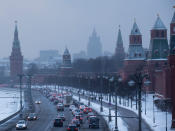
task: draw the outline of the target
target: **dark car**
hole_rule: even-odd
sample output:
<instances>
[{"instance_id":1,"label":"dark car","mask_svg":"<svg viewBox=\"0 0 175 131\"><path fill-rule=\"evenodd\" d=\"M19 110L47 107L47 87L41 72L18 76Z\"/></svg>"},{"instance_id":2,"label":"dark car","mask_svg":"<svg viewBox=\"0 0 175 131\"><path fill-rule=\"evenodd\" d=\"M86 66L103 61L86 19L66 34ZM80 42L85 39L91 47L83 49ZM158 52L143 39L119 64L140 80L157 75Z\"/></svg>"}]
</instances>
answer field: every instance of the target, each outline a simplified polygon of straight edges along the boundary
<instances>
[{"instance_id":1,"label":"dark car","mask_svg":"<svg viewBox=\"0 0 175 131\"><path fill-rule=\"evenodd\" d=\"M56 118L54 121L54 127L63 127L63 120L60 118Z\"/></svg>"},{"instance_id":2,"label":"dark car","mask_svg":"<svg viewBox=\"0 0 175 131\"><path fill-rule=\"evenodd\" d=\"M78 129L76 125L71 123L71 124L68 125L67 131L78 131Z\"/></svg>"},{"instance_id":3,"label":"dark car","mask_svg":"<svg viewBox=\"0 0 175 131\"><path fill-rule=\"evenodd\" d=\"M30 113L27 118L29 120L36 120L37 119L37 115L34 113Z\"/></svg>"},{"instance_id":4,"label":"dark car","mask_svg":"<svg viewBox=\"0 0 175 131\"><path fill-rule=\"evenodd\" d=\"M75 115L75 119L78 119L82 125L83 122L83 117L80 115Z\"/></svg>"},{"instance_id":5,"label":"dark car","mask_svg":"<svg viewBox=\"0 0 175 131\"><path fill-rule=\"evenodd\" d=\"M89 128L99 128L99 118L95 116L90 116L89 119Z\"/></svg>"}]
</instances>

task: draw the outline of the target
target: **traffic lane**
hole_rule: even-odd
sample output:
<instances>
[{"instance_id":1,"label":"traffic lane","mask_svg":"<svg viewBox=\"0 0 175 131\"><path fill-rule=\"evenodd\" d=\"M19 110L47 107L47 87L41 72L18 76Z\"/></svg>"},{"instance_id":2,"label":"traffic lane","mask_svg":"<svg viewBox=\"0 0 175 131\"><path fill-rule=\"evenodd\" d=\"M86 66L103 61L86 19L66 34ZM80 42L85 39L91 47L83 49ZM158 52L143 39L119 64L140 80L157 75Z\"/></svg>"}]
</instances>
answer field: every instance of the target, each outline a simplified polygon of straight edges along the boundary
<instances>
[{"instance_id":1,"label":"traffic lane","mask_svg":"<svg viewBox=\"0 0 175 131\"><path fill-rule=\"evenodd\" d=\"M89 126L87 116L85 113L83 116L83 124L81 124L80 128L79 126L79 131L93 131L91 130L100 131L108 131L108 127L107 127L104 119L100 116L99 117L100 120L99 123L100 121L99 126L100 126L99 129L90 129ZM62 131L66 131L66 129L68 125L74 117L75 116L73 116L71 111L68 110L70 109L66 107L63 113L64 113L66 120L67 121L64 121L63 127L53 127L52 131L59 131L57 130ZM94 113L96 114L95 111Z\"/></svg>"},{"instance_id":2,"label":"traffic lane","mask_svg":"<svg viewBox=\"0 0 175 131\"><path fill-rule=\"evenodd\" d=\"M138 129L138 115L134 112L124 108L120 107L118 107L118 113L122 116L127 116L134 117L136 118L125 118L123 117L122 120L128 125L127 127L129 131L137 131ZM144 131L152 131L152 130L148 124L146 123L144 119L142 119L142 127ZM105 102L103 102L103 106L108 107L109 107L109 104ZM92 100L92 102L94 102L98 104L100 104L100 101L96 100ZM111 108L115 109L115 105L111 105L110 104ZM88 98L86 97L80 96L82 97L86 99Z\"/></svg>"},{"instance_id":3,"label":"traffic lane","mask_svg":"<svg viewBox=\"0 0 175 131\"><path fill-rule=\"evenodd\" d=\"M53 118L57 116L56 115L57 113L55 108L52 103L42 95L41 94L40 92L36 91L32 91L33 100L36 101L34 100L39 100L43 103L39 104L35 104L35 112L37 113L38 119L34 121L28 121L28 129L26 130L33 131L44 131L48 128L50 123L51 123L52 120L53 122ZM11 130L13 131L17 130L15 129L15 128Z\"/></svg>"}]
</instances>

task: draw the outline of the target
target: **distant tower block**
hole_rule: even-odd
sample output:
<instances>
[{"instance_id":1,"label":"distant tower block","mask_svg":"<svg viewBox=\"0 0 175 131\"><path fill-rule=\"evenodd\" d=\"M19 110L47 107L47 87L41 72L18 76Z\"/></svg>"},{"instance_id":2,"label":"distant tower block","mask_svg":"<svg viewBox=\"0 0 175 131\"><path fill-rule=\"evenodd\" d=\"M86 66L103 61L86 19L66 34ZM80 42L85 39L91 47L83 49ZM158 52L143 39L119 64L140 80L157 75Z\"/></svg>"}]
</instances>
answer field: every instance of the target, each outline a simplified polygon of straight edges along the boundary
<instances>
[{"instance_id":1,"label":"distant tower block","mask_svg":"<svg viewBox=\"0 0 175 131\"><path fill-rule=\"evenodd\" d=\"M15 21L15 27L14 38L13 43L12 50L10 58L10 72L11 78L13 78L17 77L18 74L22 74L23 72L23 57L21 53L20 44L19 37L18 39L18 34L17 21Z\"/></svg>"},{"instance_id":2,"label":"distant tower block","mask_svg":"<svg viewBox=\"0 0 175 131\"><path fill-rule=\"evenodd\" d=\"M88 58L94 58L98 57L102 55L102 45L100 41L100 37L98 36L97 35L96 30L94 29L91 36L89 37L89 41L87 45L87 54Z\"/></svg>"}]
</instances>

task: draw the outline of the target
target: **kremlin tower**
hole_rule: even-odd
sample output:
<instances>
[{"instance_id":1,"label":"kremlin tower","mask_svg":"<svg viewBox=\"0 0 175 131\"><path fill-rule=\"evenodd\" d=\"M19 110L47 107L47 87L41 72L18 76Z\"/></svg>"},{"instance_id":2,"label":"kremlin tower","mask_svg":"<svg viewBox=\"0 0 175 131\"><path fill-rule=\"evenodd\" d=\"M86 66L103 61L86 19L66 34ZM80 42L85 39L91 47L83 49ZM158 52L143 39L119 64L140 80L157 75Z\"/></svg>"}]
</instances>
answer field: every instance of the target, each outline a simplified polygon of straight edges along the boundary
<instances>
[{"instance_id":1,"label":"kremlin tower","mask_svg":"<svg viewBox=\"0 0 175 131\"><path fill-rule=\"evenodd\" d=\"M134 22L133 27L131 31L131 33L129 37L129 42L130 40L129 44L128 53L126 59L124 61L124 67L121 72L121 76L122 76L125 81L129 76L134 74L136 70L139 66L144 66L145 62L145 55L144 50L142 46L142 36L137 24L135 23L137 22Z\"/></svg>"},{"instance_id":2,"label":"kremlin tower","mask_svg":"<svg viewBox=\"0 0 175 131\"><path fill-rule=\"evenodd\" d=\"M157 91L158 94L162 94L162 91L161 93L160 88L165 88L166 86L166 84L168 84L166 80L165 81L161 81L158 83L162 82L163 83L159 85L156 81L161 78L158 78L155 74L155 73L160 74L162 73L164 69L163 68L167 67L168 63L167 59L169 51L167 35L167 30L165 26L159 16L160 15L158 15L155 23L151 31L151 37L149 49L149 58L147 61L147 66L145 71L150 74L150 79L152 82L152 83L148 88L147 86L147 90L152 91ZM161 86L163 87L160 87Z\"/></svg>"},{"instance_id":3,"label":"kremlin tower","mask_svg":"<svg viewBox=\"0 0 175 131\"><path fill-rule=\"evenodd\" d=\"M120 27L119 27L117 40L115 52L115 57L117 57L118 58L119 57L122 61L125 57L125 54L123 45L123 41L121 33Z\"/></svg>"},{"instance_id":4,"label":"kremlin tower","mask_svg":"<svg viewBox=\"0 0 175 131\"><path fill-rule=\"evenodd\" d=\"M173 107L172 114L172 128L175 128L175 94L174 96L175 92L175 12L171 22L170 27L170 53L169 57L170 73L170 81L171 91L172 103Z\"/></svg>"},{"instance_id":5,"label":"kremlin tower","mask_svg":"<svg viewBox=\"0 0 175 131\"><path fill-rule=\"evenodd\" d=\"M71 56L68 49L66 48L63 54L62 59L62 65L59 70L59 75L64 76L68 75L72 73L72 67L71 60Z\"/></svg>"},{"instance_id":6,"label":"kremlin tower","mask_svg":"<svg viewBox=\"0 0 175 131\"><path fill-rule=\"evenodd\" d=\"M18 33L17 22L14 23L16 23L15 27L14 38L13 43L12 50L10 58L10 75L13 80L18 75L23 73L23 57L21 53L20 44L19 38L18 37Z\"/></svg>"}]
</instances>

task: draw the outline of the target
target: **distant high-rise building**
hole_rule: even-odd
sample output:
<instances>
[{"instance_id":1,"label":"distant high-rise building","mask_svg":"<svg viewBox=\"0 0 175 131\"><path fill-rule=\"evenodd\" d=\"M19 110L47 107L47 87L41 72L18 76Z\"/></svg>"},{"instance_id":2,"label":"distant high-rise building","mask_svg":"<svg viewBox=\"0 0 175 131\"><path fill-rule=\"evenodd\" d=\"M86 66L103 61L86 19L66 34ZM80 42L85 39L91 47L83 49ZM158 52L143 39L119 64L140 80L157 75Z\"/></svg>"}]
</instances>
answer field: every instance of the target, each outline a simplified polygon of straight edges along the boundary
<instances>
[{"instance_id":1,"label":"distant high-rise building","mask_svg":"<svg viewBox=\"0 0 175 131\"><path fill-rule=\"evenodd\" d=\"M89 38L89 41L87 47L87 57L90 58L94 58L98 57L102 55L102 45L100 41L100 37L98 36L97 35L96 30L94 29L92 34Z\"/></svg>"},{"instance_id":2,"label":"distant high-rise building","mask_svg":"<svg viewBox=\"0 0 175 131\"><path fill-rule=\"evenodd\" d=\"M125 54L124 50L122 37L120 28L119 28L117 42L116 41L115 55L117 57L121 57L119 58L123 59L125 58Z\"/></svg>"},{"instance_id":3,"label":"distant high-rise building","mask_svg":"<svg viewBox=\"0 0 175 131\"><path fill-rule=\"evenodd\" d=\"M17 24L16 22L15 28L14 37L12 50L10 58L10 74L12 78L16 77L18 75L23 73L23 57L21 53L20 44L19 38L18 37L18 33Z\"/></svg>"}]
</instances>

